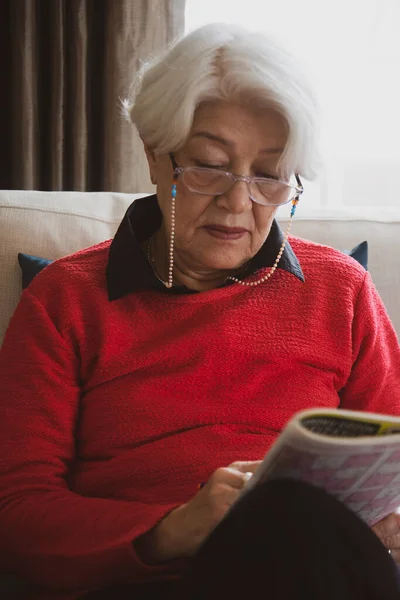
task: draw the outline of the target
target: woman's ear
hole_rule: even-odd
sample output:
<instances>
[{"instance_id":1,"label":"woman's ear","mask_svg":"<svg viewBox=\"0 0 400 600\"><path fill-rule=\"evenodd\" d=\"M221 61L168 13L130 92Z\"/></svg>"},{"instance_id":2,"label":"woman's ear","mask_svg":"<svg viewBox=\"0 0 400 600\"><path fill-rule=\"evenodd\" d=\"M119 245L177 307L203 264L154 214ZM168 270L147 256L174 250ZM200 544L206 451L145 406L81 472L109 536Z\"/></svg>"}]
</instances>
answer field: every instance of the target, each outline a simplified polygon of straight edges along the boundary
<instances>
[{"instance_id":1,"label":"woman's ear","mask_svg":"<svg viewBox=\"0 0 400 600\"><path fill-rule=\"evenodd\" d=\"M157 183L156 170L156 159L154 151L150 148L144 144L144 148L147 160L149 166L149 170L151 182L155 185Z\"/></svg>"}]
</instances>

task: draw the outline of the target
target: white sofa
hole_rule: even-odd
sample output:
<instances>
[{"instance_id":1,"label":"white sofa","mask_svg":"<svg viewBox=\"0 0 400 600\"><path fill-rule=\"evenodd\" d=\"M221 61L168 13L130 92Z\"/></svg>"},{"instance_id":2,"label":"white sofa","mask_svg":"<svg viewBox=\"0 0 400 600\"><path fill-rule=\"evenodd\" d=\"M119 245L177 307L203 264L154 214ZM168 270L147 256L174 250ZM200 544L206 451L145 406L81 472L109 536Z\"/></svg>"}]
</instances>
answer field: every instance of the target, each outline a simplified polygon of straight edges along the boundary
<instances>
[{"instance_id":1,"label":"white sofa","mask_svg":"<svg viewBox=\"0 0 400 600\"><path fill-rule=\"evenodd\" d=\"M112 237L126 209L133 199L145 194L135 194L25 191L0 191L0 345L10 318L17 304L21 291L21 274L16 255L21 252L51 259L55 259ZM350 249L362 241L367 240L369 245L369 269L398 334L400 333L400 210L367 212L336 211L310 211L300 204L293 225L292 234L340 249ZM285 220L279 219L283 226Z\"/></svg>"}]
</instances>

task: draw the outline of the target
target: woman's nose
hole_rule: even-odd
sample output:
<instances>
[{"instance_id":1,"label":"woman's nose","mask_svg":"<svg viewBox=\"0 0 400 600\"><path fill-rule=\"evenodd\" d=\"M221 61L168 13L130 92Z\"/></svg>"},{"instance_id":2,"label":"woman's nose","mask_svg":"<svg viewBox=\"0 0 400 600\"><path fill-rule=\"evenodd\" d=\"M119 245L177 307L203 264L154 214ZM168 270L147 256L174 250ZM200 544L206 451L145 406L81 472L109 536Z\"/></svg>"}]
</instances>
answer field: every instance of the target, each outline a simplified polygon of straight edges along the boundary
<instances>
[{"instance_id":1,"label":"woman's nose","mask_svg":"<svg viewBox=\"0 0 400 600\"><path fill-rule=\"evenodd\" d=\"M247 182L242 180L236 180L226 192L217 197L217 203L219 207L227 209L231 212L239 214L247 211L251 209L252 203L250 196Z\"/></svg>"}]
</instances>

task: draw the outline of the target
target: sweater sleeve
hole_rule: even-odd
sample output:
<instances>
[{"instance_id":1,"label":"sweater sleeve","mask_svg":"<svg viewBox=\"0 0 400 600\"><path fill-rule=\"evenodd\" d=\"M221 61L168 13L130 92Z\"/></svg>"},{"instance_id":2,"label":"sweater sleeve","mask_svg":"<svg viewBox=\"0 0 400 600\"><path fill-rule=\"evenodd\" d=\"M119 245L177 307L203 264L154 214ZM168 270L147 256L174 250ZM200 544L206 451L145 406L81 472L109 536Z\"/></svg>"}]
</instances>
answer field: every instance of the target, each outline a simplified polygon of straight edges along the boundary
<instances>
[{"instance_id":1,"label":"sweater sleeve","mask_svg":"<svg viewBox=\"0 0 400 600\"><path fill-rule=\"evenodd\" d=\"M348 381L340 393L340 404L341 408L395 415L400 415L400 348L396 333L380 297L368 272L366 274L355 305L352 332L352 368Z\"/></svg>"},{"instance_id":2,"label":"sweater sleeve","mask_svg":"<svg viewBox=\"0 0 400 600\"><path fill-rule=\"evenodd\" d=\"M26 289L10 323L0 355L0 564L28 581L51 588L84 591L108 585L160 578L162 572L173 572L178 563L154 567L143 565L134 550L132 541L152 527L177 505L150 504L79 496L67 487L68 475L75 454L74 433L78 415L80 395L78 376L78 360L38 299Z\"/></svg>"}]
</instances>

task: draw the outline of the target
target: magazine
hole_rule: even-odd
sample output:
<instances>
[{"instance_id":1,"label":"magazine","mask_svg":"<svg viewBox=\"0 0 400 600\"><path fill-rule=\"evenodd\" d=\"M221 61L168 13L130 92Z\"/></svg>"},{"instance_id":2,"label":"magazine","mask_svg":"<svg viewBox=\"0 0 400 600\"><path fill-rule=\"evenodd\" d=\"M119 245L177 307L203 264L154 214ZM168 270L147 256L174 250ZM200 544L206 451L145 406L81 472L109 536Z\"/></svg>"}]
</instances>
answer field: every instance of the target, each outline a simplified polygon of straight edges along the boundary
<instances>
[{"instance_id":1,"label":"magazine","mask_svg":"<svg viewBox=\"0 0 400 600\"><path fill-rule=\"evenodd\" d=\"M337 409L311 409L297 413L290 421L266 455L257 472L253 475L243 491L245 493L259 483L269 479L288 478L306 481L323 488L335 496L353 510L371 526L400 507L400 417Z\"/></svg>"}]
</instances>

